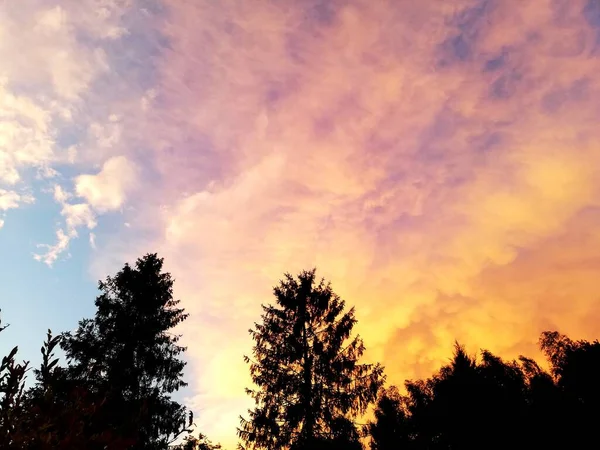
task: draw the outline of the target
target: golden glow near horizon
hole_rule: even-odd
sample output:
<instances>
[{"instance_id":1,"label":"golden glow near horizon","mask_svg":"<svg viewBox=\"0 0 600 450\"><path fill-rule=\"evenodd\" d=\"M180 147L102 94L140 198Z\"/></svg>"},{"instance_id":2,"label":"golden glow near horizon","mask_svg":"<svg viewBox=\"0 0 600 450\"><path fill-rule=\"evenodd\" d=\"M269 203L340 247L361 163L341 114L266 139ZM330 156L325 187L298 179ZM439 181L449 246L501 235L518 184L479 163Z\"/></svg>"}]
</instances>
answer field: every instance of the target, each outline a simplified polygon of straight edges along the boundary
<instances>
[{"instance_id":1,"label":"golden glow near horizon","mask_svg":"<svg viewBox=\"0 0 600 450\"><path fill-rule=\"evenodd\" d=\"M143 53L152 66L139 89L117 89L121 98L93 97L109 103L103 121L90 124L87 135L95 144L64 155L86 168L72 189L87 202L77 210L64 206L65 229L55 253L39 259L51 263L76 235L71 230L94 229L104 211L123 211L131 237L107 232L94 242L93 273L102 276L147 251L159 251L176 280L176 293L192 316L182 328L190 362L188 375L198 425L211 439L233 449L238 418L250 404L243 390L250 380L241 356L252 348L247 331L260 316L260 304L273 301L271 290L283 273L316 267L348 304L356 307L357 329L368 348L367 359L384 363L389 383L401 385L406 378L427 376L450 356L455 338L473 352L483 347L503 356L536 355L539 332L554 328L575 338L598 338L600 243L600 3L596 0L461 0L444 2L401 0L296 1L170 0L144 24L165 41L156 52ZM135 62L115 68L99 49L78 59L95 68L77 77L70 55L84 55L78 46L53 73L64 98L79 98L94 74L136 71ZM78 8L69 6L40 20L46 33L61 27ZM90 30L118 42L126 31L108 26ZM54 199L62 205L75 201L57 189ZM148 32L143 45L155 45L159 38ZM74 45L70 37L61 37L56 45ZM88 18L81 27L100 19Z\"/></svg>"}]
</instances>

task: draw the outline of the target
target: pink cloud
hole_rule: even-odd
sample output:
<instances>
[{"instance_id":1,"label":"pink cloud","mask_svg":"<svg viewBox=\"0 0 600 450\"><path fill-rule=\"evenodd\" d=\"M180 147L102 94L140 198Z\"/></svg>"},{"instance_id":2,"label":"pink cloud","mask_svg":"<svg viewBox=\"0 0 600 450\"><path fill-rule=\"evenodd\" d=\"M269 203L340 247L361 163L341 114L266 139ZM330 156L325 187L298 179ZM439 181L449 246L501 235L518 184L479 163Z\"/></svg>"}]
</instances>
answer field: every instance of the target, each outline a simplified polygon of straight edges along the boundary
<instances>
[{"instance_id":1,"label":"pink cloud","mask_svg":"<svg viewBox=\"0 0 600 450\"><path fill-rule=\"evenodd\" d=\"M242 390L249 380L240 358L251 346L246 330L260 315L259 303L271 301L270 289L284 271L294 272L315 265L349 303L357 306L358 327L369 349L368 358L382 360L392 382L427 374L446 357L455 338L511 356L533 351L538 332L554 325L589 338L599 330L584 314L596 308L592 281L599 262L589 253L596 239L600 157L598 58L592 54L597 32L581 13L584 2L409 2L345 2L329 8L318 2L248 4L230 1L212 2L168 1L168 18L163 30L170 43L160 62L159 85L142 100L138 128L148 134L137 138L152 150L147 156L157 176L135 195L136 214L127 219L134 229L147 231L177 278L177 293L193 316L183 329L189 346L195 398L189 400L204 411L199 424L212 438L231 444L239 413L249 404ZM103 253L130 259L149 242L116 236ZM97 267L109 267L99 251Z\"/></svg>"}]
</instances>

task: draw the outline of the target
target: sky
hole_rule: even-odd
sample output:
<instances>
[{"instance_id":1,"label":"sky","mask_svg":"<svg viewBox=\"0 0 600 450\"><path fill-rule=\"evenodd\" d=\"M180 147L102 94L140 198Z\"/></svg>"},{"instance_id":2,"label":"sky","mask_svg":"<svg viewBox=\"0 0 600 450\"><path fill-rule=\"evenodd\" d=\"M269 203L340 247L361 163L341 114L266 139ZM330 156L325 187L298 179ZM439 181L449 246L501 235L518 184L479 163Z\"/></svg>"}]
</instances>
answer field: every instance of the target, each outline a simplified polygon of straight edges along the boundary
<instances>
[{"instance_id":1,"label":"sky","mask_svg":"<svg viewBox=\"0 0 600 450\"><path fill-rule=\"evenodd\" d=\"M185 402L194 409L200 430L233 449L238 418L252 404L243 391L251 382L241 356L252 349L248 330L260 317L260 304L273 302L272 288L284 274L314 267L357 312L357 330L367 345L366 362L382 361L390 384L428 375L449 358L455 338L473 352L483 347L508 358L537 354L539 332L556 329L577 339L599 337L600 294L596 284L600 255L600 0L420 0L307 0L299 1L167 0L4 0L0 5L0 299L3 322L12 324L2 335L0 350L19 344L21 357L36 361L46 330L73 330L79 319L93 315L97 282L147 252L158 252L176 280L175 293L191 316L181 328L188 361Z\"/></svg>"}]
</instances>

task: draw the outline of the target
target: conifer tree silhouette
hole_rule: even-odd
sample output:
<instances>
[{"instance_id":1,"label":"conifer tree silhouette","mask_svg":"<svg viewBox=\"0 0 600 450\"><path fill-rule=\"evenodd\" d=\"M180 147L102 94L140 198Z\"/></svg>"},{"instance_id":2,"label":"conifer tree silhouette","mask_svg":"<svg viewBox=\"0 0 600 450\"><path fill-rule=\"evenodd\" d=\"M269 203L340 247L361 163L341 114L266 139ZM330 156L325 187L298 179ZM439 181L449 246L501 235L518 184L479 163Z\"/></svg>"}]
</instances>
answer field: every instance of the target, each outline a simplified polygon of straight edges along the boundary
<instances>
[{"instance_id":1,"label":"conifer tree silhouette","mask_svg":"<svg viewBox=\"0 0 600 450\"><path fill-rule=\"evenodd\" d=\"M255 409L249 412L249 420L242 418L238 434L248 448L278 450L282 448L303 449L324 447L331 448L360 448L359 433L352 420L358 414L362 414L375 399L384 378L381 365L358 364L365 348L359 336L350 337L356 321L353 308L345 312L345 302L333 292L330 284L316 280L316 270L301 272L296 279L288 273L274 290L276 305L263 306L262 320L250 332L255 344L252 358L245 358L250 365L251 378L258 388L246 390L255 402Z\"/></svg>"},{"instance_id":2,"label":"conifer tree silhouette","mask_svg":"<svg viewBox=\"0 0 600 450\"><path fill-rule=\"evenodd\" d=\"M170 395L187 384L181 379L185 362L179 357L186 349L178 345L180 336L172 333L172 329L188 317L182 309L177 307L179 301L173 299L173 280L170 274L162 271L163 259L154 254L149 254L137 260L134 267L127 264L114 276L98 284L101 294L95 301L97 309L94 319L83 319L74 333L63 333L61 345L69 361L69 376L92 394L105 393L107 397L104 406L108 412L105 417L110 421L110 428L120 435L127 436L135 434L139 437L134 449L162 450L186 429L189 421L184 407L171 399Z\"/></svg>"}]
</instances>

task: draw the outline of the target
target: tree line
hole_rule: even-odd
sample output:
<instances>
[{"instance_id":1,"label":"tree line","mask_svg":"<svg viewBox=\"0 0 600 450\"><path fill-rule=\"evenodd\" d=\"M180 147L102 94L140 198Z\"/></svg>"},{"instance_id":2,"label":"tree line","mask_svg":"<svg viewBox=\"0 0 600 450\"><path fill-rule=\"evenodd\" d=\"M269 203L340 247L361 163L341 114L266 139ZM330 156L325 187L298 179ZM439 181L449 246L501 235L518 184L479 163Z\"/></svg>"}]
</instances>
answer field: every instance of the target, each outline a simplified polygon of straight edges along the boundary
<instances>
[{"instance_id":1,"label":"tree line","mask_svg":"<svg viewBox=\"0 0 600 450\"><path fill-rule=\"evenodd\" d=\"M363 364L364 342L352 332L357 321L354 308L349 308L325 280L317 278L315 269L293 276L287 273L273 291L275 301L262 306L263 314L249 331L254 343L251 355L245 356L254 385L246 390L255 405L239 422L240 450L350 450L560 448L598 448L596 428L600 418L600 342L575 341L554 331L541 333L539 345L547 360L548 371L527 356L507 361L483 349L479 355L469 355L458 342L450 361L427 379L407 381L403 389L387 385L383 367L379 364ZM188 384L183 379L185 349L174 329L189 316L173 297L173 278L163 270L163 259L149 253L99 284L95 317L81 320L76 330L54 336L50 330L41 348L42 363L32 371L28 362L18 362L16 346L0 363L0 449L177 450L216 450L222 447L193 430L193 412L174 400L171 395ZM66 364L61 367L55 351L64 352ZM365 424L358 423L368 410L372 413ZM35 381L28 387L24 381L31 372Z\"/></svg>"}]
</instances>

